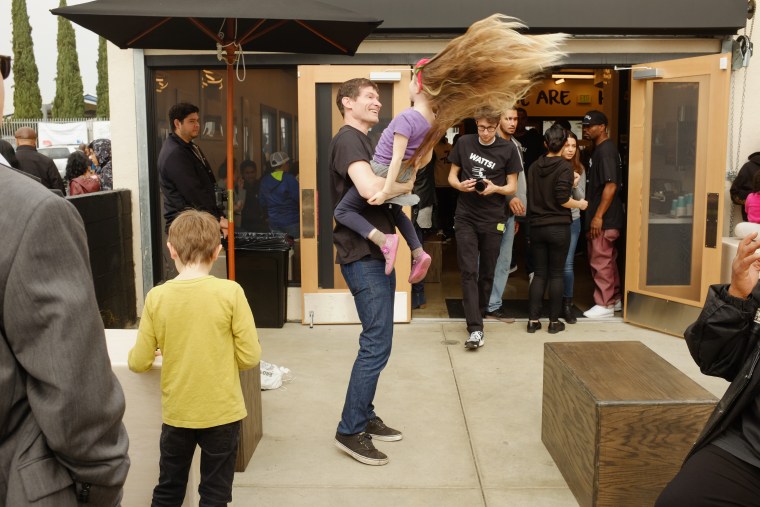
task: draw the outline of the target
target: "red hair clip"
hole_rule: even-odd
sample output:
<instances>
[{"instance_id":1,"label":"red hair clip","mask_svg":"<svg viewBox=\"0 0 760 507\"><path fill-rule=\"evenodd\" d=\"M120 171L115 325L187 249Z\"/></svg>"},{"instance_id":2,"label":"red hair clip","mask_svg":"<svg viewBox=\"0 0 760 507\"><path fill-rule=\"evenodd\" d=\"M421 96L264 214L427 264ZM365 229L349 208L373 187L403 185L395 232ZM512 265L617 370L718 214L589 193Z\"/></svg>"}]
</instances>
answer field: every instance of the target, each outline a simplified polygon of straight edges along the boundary
<instances>
[{"instance_id":1,"label":"red hair clip","mask_svg":"<svg viewBox=\"0 0 760 507\"><path fill-rule=\"evenodd\" d=\"M422 70L424 66L431 61L429 58L421 58L415 65L414 69L414 73L417 79L417 91L418 93L422 91Z\"/></svg>"}]
</instances>

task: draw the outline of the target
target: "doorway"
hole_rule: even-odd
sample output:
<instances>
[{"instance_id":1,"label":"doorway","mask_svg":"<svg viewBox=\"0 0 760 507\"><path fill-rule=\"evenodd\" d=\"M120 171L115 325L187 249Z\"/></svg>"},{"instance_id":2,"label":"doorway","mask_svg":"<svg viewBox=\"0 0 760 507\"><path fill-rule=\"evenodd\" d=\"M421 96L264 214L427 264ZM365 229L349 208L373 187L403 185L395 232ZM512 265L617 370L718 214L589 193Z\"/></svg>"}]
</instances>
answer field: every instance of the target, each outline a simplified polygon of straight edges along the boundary
<instances>
[{"instance_id":1,"label":"doorway","mask_svg":"<svg viewBox=\"0 0 760 507\"><path fill-rule=\"evenodd\" d=\"M554 70L539 81L528 96L516 106L525 109L527 116L526 128L542 133L557 121L566 121L577 136L585 158L590 158L591 144L582 140L581 120L587 111L594 109L603 111L609 119L610 137L617 146L623 160L624 182L627 182L628 170L629 93L630 81L630 71L615 71L612 67L598 68L574 68L566 67ZM425 284L426 306L412 310L412 318L445 319L453 316L450 310L457 308L456 300L461 300L461 281L458 270L455 237L440 231L432 231L426 236L425 249L434 257L433 266ZM516 235L513 250L513 264L518 268L510 274L503 296L506 306L527 308L529 281L526 237L524 225L520 224L522 228ZM575 270L574 303L582 312L593 306L593 284L585 250L585 231L582 231L574 262ZM625 230L618 241L618 261L620 273L625 273ZM440 261L436 262L436 255L440 255ZM449 131L452 139L455 131Z\"/></svg>"}]
</instances>

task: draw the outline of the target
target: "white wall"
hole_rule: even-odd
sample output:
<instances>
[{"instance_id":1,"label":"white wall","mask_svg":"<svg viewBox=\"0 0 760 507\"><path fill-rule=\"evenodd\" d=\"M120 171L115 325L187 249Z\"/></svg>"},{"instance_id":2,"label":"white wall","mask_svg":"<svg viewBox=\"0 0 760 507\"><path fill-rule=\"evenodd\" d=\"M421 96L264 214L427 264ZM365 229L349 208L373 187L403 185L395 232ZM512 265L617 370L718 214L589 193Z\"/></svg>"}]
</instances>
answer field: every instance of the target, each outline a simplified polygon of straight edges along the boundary
<instances>
[{"instance_id":1,"label":"white wall","mask_svg":"<svg viewBox=\"0 0 760 507\"><path fill-rule=\"evenodd\" d=\"M114 188L125 188L131 190L133 250L133 256L135 264L135 285L138 317L141 313L143 305L143 260L141 234L142 227L150 228L149 217L142 217L139 206L138 143L145 143L146 139L138 139L137 116L136 108L134 56L134 50L122 50L108 42L109 93L112 143L112 156ZM139 132L139 136L146 137L146 132Z\"/></svg>"},{"instance_id":2,"label":"white wall","mask_svg":"<svg viewBox=\"0 0 760 507\"><path fill-rule=\"evenodd\" d=\"M749 155L760 150L760 95L760 52L756 52L749 66L732 73L733 136L729 125L727 165L726 169L727 175L735 174L747 160ZM726 220L724 220L724 236L729 236L733 231L729 231L730 224L736 225L741 219L741 212L739 207L731 203L728 191L731 183L727 178L725 196ZM756 48L760 47L760 36L754 31L752 39ZM745 100L742 119L742 92L746 76ZM749 29L739 33L749 35Z\"/></svg>"}]
</instances>

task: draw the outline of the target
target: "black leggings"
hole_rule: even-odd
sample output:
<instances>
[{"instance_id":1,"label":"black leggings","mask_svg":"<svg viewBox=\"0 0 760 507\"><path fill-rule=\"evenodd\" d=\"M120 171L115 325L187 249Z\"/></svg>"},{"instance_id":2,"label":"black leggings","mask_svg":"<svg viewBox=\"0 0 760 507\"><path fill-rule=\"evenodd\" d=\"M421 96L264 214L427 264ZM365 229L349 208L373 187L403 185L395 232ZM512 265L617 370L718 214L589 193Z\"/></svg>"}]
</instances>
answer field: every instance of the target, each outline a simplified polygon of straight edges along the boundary
<instances>
[{"instance_id":1,"label":"black leggings","mask_svg":"<svg viewBox=\"0 0 760 507\"><path fill-rule=\"evenodd\" d=\"M760 505L760 469L736 457L715 445L707 445L689 458L675 477L665 488L655 503L655 507L715 507L720 506L747 507Z\"/></svg>"},{"instance_id":2,"label":"black leggings","mask_svg":"<svg viewBox=\"0 0 760 507\"><path fill-rule=\"evenodd\" d=\"M561 310L564 287L563 275L565 263L570 242L570 223L565 224L536 226L531 226L531 246L534 269L534 277L529 290L529 320L538 320L541 312L543 297L548 279L550 308L550 322L558 321Z\"/></svg>"}]
</instances>

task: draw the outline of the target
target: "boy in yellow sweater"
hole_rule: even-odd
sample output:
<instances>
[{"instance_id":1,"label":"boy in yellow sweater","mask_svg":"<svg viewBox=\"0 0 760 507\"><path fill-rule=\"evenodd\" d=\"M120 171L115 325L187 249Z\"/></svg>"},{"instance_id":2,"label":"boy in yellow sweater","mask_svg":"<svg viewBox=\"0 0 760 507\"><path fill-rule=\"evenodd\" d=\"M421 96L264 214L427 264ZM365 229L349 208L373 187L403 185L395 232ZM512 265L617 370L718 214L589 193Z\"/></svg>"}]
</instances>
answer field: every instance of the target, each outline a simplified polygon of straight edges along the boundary
<instances>
[{"instance_id":1,"label":"boy in yellow sweater","mask_svg":"<svg viewBox=\"0 0 760 507\"><path fill-rule=\"evenodd\" d=\"M171 224L168 235L168 248L180 275L150 290L146 298L136 344L129 354L129 367L133 372L149 371L156 355L163 355L161 378L163 423L160 444L160 478L153 492L152 506L180 505L184 499L189 470L196 445L201 447L200 505L225 505L230 502L241 420L247 416L238 372L255 367L259 362L261 351L252 313L241 286L235 282L210 276L209 272L221 249L218 221L209 213L191 210L182 213Z\"/></svg>"}]
</instances>

